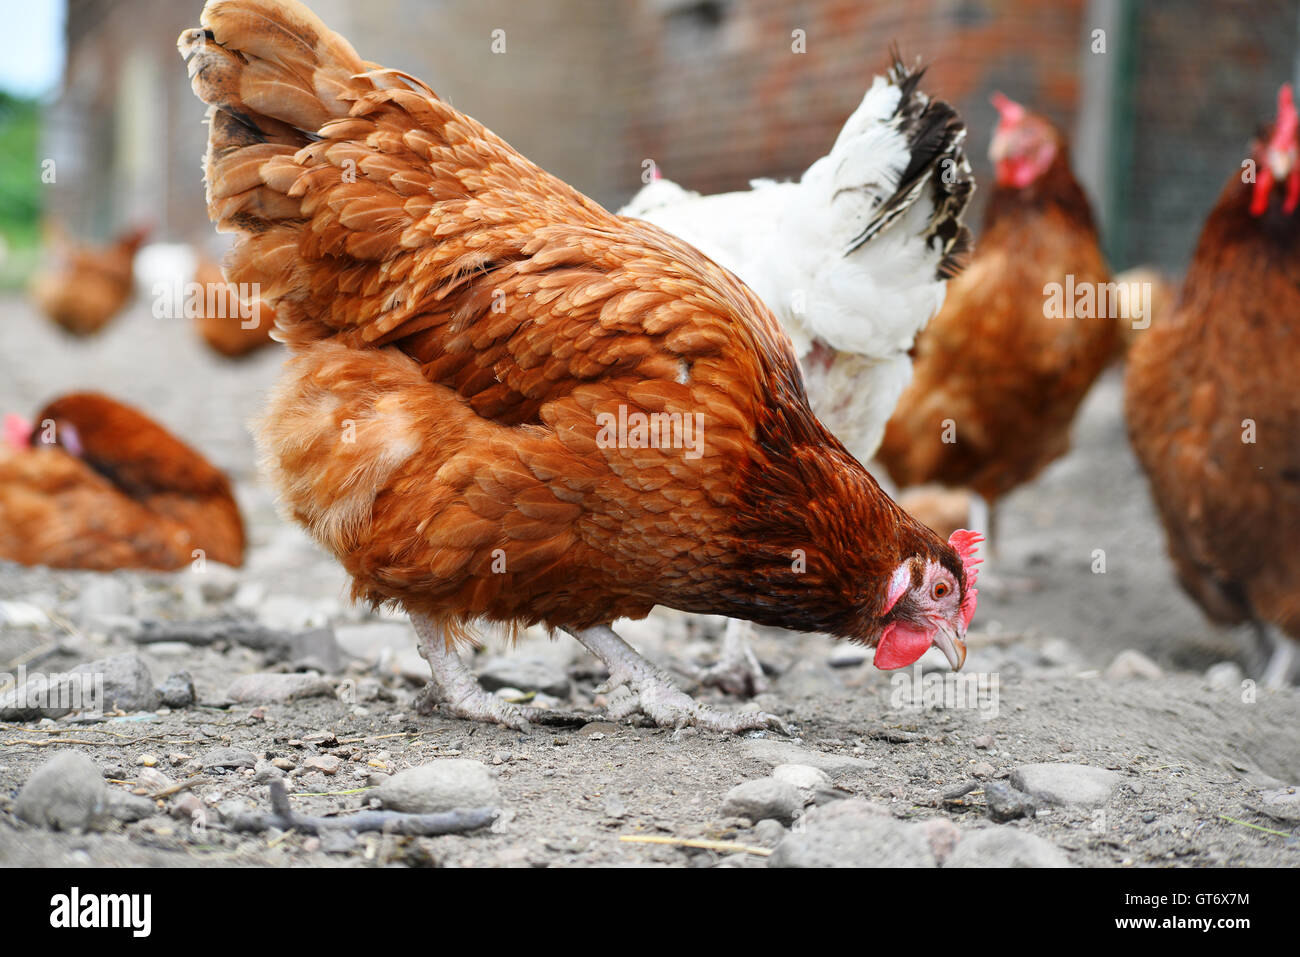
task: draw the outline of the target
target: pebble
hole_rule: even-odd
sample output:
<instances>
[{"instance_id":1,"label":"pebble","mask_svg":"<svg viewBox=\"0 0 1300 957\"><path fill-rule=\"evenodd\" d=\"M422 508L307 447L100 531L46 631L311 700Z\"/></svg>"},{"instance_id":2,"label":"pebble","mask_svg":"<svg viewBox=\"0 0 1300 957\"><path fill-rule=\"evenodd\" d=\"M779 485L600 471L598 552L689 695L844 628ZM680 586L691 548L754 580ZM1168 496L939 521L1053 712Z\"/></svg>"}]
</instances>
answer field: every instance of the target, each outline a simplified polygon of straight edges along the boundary
<instances>
[{"instance_id":1,"label":"pebble","mask_svg":"<svg viewBox=\"0 0 1300 957\"><path fill-rule=\"evenodd\" d=\"M286 775L284 771L274 766L271 762L259 761L256 765L252 779L255 783L264 784L277 779L281 779Z\"/></svg>"},{"instance_id":2,"label":"pebble","mask_svg":"<svg viewBox=\"0 0 1300 957\"><path fill-rule=\"evenodd\" d=\"M504 688L512 688L524 691L537 691L561 697L567 697L569 693L569 680L565 669L542 657L528 656L496 656L485 661L478 672L479 683L488 691Z\"/></svg>"},{"instance_id":3,"label":"pebble","mask_svg":"<svg viewBox=\"0 0 1300 957\"><path fill-rule=\"evenodd\" d=\"M277 757L271 760L271 765L285 772L294 770L297 766L293 760L283 757Z\"/></svg>"},{"instance_id":4,"label":"pebble","mask_svg":"<svg viewBox=\"0 0 1300 957\"><path fill-rule=\"evenodd\" d=\"M972 766L971 772L973 777L980 779L993 777L996 772L994 767L990 764L986 762L978 762Z\"/></svg>"},{"instance_id":5,"label":"pebble","mask_svg":"<svg viewBox=\"0 0 1300 957\"><path fill-rule=\"evenodd\" d=\"M136 763L146 768L154 768L158 763L158 757L151 753L142 753L137 758Z\"/></svg>"},{"instance_id":6,"label":"pebble","mask_svg":"<svg viewBox=\"0 0 1300 957\"><path fill-rule=\"evenodd\" d=\"M61 717L70 713L72 709L62 705L80 703L87 709L101 707L106 711L153 711L162 701L155 688L148 667L137 653L128 653L77 665L58 682L47 688L29 682L22 687L10 689L0 696L0 720L21 721ZM71 677L78 674L92 675L90 680ZM102 681L102 697L99 696Z\"/></svg>"},{"instance_id":7,"label":"pebble","mask_svg":"<svg viewBox=\"0 0 1300 957\"><path fill-rule=\"evenodd\" d=\"M788 782L769 777L745 782L732 788L725 797L721 807L722 816L744 817L754 821L771 819L789 825L804 807L805 797L798 788Z\"/></svg>"},{"instance_id":8,"label":"pebble","mask_svg":"<svg viewBox=\"0 0 1300 957\"><path fill-rule=\"evenodd\" d=\"M187 708L192 706L197 699L196 691L192 676L188 671L182 670L169 675L157 688L163 704L170 708Z\"/></svg>"},{"instance_id":9,"label":"pebble","mask_svg":"<svg viewBox=\"0 0 1300 957\"><path fill-rule=\"evenodd\" d=\"M761 846L775 848L786 836L786 830L778 821L771 819L757 821L753 828L753 841Z\"/></svg>"},{"instance_id":10,"label":"pebble","mask_svg":"<svg viewBox=\"0 0 1300 957\"><path fill-rule=\"evenodd\" d=\"M1031 796L1014 788L1005 782L992 780L984 784L984 794L990 817L996 822L1002 823L1033 815L1037 809L1036 803Z\"/></svg>"},{"instance_id":11,"label":"pebble","mask_svg":"<svg viewBox=\"0 0 1300 957\"><path fill-rule=\"evenodd\" d=\"M256 757L251 751L228 747L222 747L211 750L200 756L198 760L203 768L208 769L225 768L232 769L255 768L257 763Z\"/></svg>"},{"instance_id":12,"label":"pebble","mask_svg":"<svg viewBox=\"0 0 1300 957\"><path fill-rule=\"evenodd\" d=\"M468 759L444 759L399 772L377 788L372 795L387 809L416 813L433 813L459 808L499 806L500 798L497 784L489 768L481 762Z\"/></svg>"},{"instance_id":13,"label":"pebble","mask_svg":"<svg viewBox=\"0 0 1300 957\"><path fill-rule=\"evenodd\" d=\"M847 642L839 642L827 658L827 663L829 667L836 669L854 668L864 663L869 657L867 649L860 645Z\"/></svg>"},{"instance_id":14,"label":"pebble","mask_svg":"<svg viewBox=\"0 0 1300 957\"><path fill-rule=\"evenodd\" d=\"M1290 824L1300 823L1300 788L1292 787L1285 787L1266 791L1260 793L1260 810L1268 816L1278 821Z\"/></svg>"},{"instance_id":15,"label":"pebble","mask_svg":"<svg viewBox=\"0 0 1300 957\"><path fill-rule=\"evenodd\" d=\"M178 819L190 821L195 820L195 815L203 811L205 807L201 799L191 792L187 791L176 797L171 804L170 812L172 816Z\"/></svg>"},{"instance_id":16,"label":"pebble","mask_svg":"<svg viewBox=\"0 0 1300 957\"><path fill-rule=\"evenodd\" d=\"M769 867L832 868L861 867L936 867L936 860L927 834L921 826L900 821L872 810L868 802L850 799L829 806L824 814L818 809L807 816L805 827L799 832L786 835L769 858Z\"/></svg>"},{"instance_id":17,"label":"pebble","mask_svg":"<svg viewBox=\"0 0 1300 957\"><path fill-rule=\"evenodd\" d=\"M1059 763L1023 764L1012 773L1011 782L1018 789L1044 802L1052 804L1097 807L1107 804L1121 781L1121 777L1117 772L1083 765Z\"/></svg>"},{"instance_id":18,"label":"pebble","mask_svg":"<svg viewBox=\"0 0 1300 957\"><path fill-rule=\"evenodd\" d=\"M95 825L107 812L109 793L99 768L93 760L82 751L68 750L54 756L35 771L23 786L14 803L14 813L20 819L32 824L54 830L85 830Z\"/></svg>"},{"instance_id":19,"label":"pebble","mask_svg":"<svg viewBox=\"0 0 1300 957\"><path fill-rule=\"evenodd\" d=\"M824 771L808 765L792 764L783 764L775 767L772 772L771 777L778 781L783 781L806 793L814 793L818 788L830 785L830 778Z\"/></svg>"},{"instance_id":20,"label":"pebble","mask_svg":"<svg viewBox=\"0 0 1300 957\"><path fill-rule=\"evenodd\" d=\"M154 815L157 810L154 801L142 796L110 790L105 805L105 812L107 816L126 822L134 822Z\"/></svg>"},{"instance_id":21,"label":"pebble","mask_svg":"<svg viewBox=\"0 0 1300 957\"><path fill-rule=\"evenodd\" d=\"M1013 827L997 826L966 833L944 865L950 868L1063 868L1072 866L1064 852L1047 840Z\"/></svg>"},{"instance_id":22,"label":"pebble","mask_svg":"<svg viewBox=\"0 0 1300 957\"><path fill-rule=\"evenodd\" d=\"M962 839L962 834L955 824L946 818L933 818L920 822L918 825L928 841L932 853L939 866L943 866Z\"/></svg>"},{"instance_id":23,"label":"pebble","mask_svg":"<svg viewBox=\"0 0 1300 957\"><path fill-rule=\"evenodd\" d=\"M236 678L226 690L225 697L231 701L243 704L281 704L304 698L334 695L334 687L317 673L254 673Z\"/></svg>"},{"instance_id":24,"label":"pebble","mask_svg":"<svg viewBox=\"0 0 1300 957\"><path fill-rule=\"evenodd\" d=\"M335 775L344 763L340 758L333 755L314 755L307 758L302 764L302 768L307 771L317 771L330 776Z\"/></svg>"},{"instance_id":25,"label":"pebble","mask_svg":"<svg viewBox=\"0 0 1300 957\"><path fill-rule=\"evenodd\" d=\"M983 750L992 750L995 744L994 739L991 735L985 734L977 737L971 742L976 749Z\"/></svg>"},{"instance_id":26,"label":"pebble","mask_svg":"<svg viewBox=\"0 0 1300 957\"><path fill-rule=\"evenodd\" d=\"M1224 691L1235 691L1240 689L1245 676L1239 665L1231 661L1223 661L1210 666L1205 673L1205 680L1211 689Z\"/></svg>"},{"instance_id":27,"label":"pebble","mask_svg":"<svg viewBox=\"0 0 1300 957\"><path fill-rule=\"evenodd\" d=\"M770 739L744 739L742 746L748 755L775 767L784 764L798 764L811 766L830 773L845 770L869 770L875 766L872 762L845 755L810 750L789 742Z\"/></svg>"},{"instance_id":28,"label":"pebble","mask_svg":"<svg viewBox=\"0 0 1300 957\"><path fill-rule=\"evenodd\" d=\"M153 792L161 791L173 786L175 782L170 777L153 767L147 766L136 773L135 778L137 783Z\"/></svg>"},{"instance_id":29,"label":"pebble","mask_svg":"<svg viewBox=\"0 0 1300 957\"><path fill-rule=\"evenodd\" d=\"M1127 649L1120 652L1107 667L1104 672L1104 677L1108 679L1125 679L1129 678L1156 679L1162 678L1164 674L1160 666L1147 656L1138 651L1131 649Z\"/></svg>"}]
</instances>

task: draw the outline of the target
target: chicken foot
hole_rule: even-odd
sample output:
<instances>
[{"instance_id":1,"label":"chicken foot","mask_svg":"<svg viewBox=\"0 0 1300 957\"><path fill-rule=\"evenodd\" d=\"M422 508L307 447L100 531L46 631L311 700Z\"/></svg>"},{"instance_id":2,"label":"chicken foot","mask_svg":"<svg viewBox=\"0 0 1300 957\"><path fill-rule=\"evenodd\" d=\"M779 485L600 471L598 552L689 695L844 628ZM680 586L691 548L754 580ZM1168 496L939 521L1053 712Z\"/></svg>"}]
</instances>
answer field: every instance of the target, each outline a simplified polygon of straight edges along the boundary
<instances>
[{"instance_id":1,"label":"chicken foot","mask_svg":"<svg viewBox=\"0 0 1300 957\"><path fill-rule=\"evenodd\" d=\"M409 616L418 637L419 654L431 665L432 681L416 705L423 711L432 710L426 706L437 703L441 712L470 720L496 723L523 732L530 731L530 723L550 725L583 725L590 717L567 712L516 705L484 690L453 648L449 647L442 629L432 620L413 614Z\"/></svg>"},{"instance_id":2,"label":"chicken foot","mask_svg":"<svg viewBox=\"0 0 1300 957\"><path fill-rule=\"evenodd\" d=\"M1256 621L1254 626L1261 654L1266 663L1260 677L1260 683L1269 690L1278 690L1286 687L1290 684L1297 669L1296 643L1283 634L1274 626Z\"/></svg>"},{"instance_id":3,"label":"chicken foot","mask_svg":"<svg viewBox=\"0 0 1300 957\"><path fill-rule=\"evenodd\" d=\"M753 627L751 623L737 619L728 619L722 639L718 661L697 676L703 685L716 687L729 694L745 697L750 697L768 691L768 684L760 664L751 646Z\"/></svg>"},{"instance_id":4,"label":"chicken foot","mask_svg":"<svg viewBox=\"0 0 1300 957\"><path fill-rule=\"evenodd\" d=\"M628 694L611 702L607 712L612 719L618 720L638 711L649 717L659 726L676 728L695 726L715 731L738 734L750 730L776 730L783 734L789 734L786 724L774 715L761 712L728 713L715 710L701 704L677 688L667 674L644 658L607 626L597 626L568 632L609 668L610 678L599 690L626 689Z\"/></svg>"}]
</instances>

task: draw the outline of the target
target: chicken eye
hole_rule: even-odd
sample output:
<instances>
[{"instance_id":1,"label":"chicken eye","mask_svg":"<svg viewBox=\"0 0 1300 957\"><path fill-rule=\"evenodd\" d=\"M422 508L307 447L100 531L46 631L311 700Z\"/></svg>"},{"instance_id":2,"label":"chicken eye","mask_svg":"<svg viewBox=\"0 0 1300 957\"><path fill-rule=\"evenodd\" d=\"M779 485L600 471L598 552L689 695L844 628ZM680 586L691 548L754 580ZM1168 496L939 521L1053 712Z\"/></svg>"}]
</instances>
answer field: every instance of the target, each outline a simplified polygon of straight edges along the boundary
<instances>
[{"instance_id":1,"label":"chicken eye","mask_svg":"<svg viewBox=\"0 0 1300 957\"><path fill-rule=\"evenodd\" d=\"M932 591L932 597L937 600L945 597L951 592L951 586L946 582L941 581L934 584Z\"/></svg>"}]
</instances>

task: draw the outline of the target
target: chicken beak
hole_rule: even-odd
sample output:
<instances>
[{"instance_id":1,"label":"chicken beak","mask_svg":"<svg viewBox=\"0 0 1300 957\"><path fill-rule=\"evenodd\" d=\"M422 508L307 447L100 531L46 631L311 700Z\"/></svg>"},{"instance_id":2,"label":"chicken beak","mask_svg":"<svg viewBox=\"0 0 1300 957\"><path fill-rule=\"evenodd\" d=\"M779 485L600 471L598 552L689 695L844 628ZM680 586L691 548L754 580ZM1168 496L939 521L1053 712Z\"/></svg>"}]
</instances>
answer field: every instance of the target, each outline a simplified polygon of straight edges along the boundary
<instances>
[{"instance_id":1,"label":"chicken beak","mask_svg":"<svg viewBox=\"0 0 1300 957\"><path fill-rule=\"evenodd\" d=\"M933 643L946 657L954 671L960 671L964 664L967 652L964 640L945 626L941 626L936 632L933 639Z\"/></svg>"}]
</instances>

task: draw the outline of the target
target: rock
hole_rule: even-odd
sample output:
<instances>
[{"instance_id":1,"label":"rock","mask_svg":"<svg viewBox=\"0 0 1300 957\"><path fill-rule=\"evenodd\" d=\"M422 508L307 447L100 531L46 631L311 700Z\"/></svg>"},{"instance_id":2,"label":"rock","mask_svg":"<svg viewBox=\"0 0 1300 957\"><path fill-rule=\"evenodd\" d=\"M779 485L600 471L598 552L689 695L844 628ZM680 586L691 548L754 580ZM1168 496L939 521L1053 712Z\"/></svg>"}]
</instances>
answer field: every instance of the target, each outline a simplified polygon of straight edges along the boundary
<instances>
[{"instance_id":1,"label":"rock","mask_svg":"<svg viewBox=\"0 0 1300 957\"><path fill-rule=\"evenodd\" d=\"M921 822L918 826L925 835L937 863L942 867L962 839L961 831L949 820L945 818L932 818Z\"/></svg>"},{"instance_id":2,"label":"rock","mask_svg":"<svg viewBox=\"0 0 1300 957\"><path fill-rule=\"evenodd\" d=\"M398 675L421 682L429 680L429 666L418 653L416 637L410 623L389 621L336 626L333 633L344 654L363 660L383 675Z\"/></svg>"},{"instance_id":3,"label":"rock","mask_svg":"<svg viewBox=\"0 0 1300 957\"><path fill-rule=\"evenodd\" d=\"M745 752L757 759L768 763L774 767L784 764L796 764L807 765L831 773L838 771L853 769L868 770L875 766L870 762L849 756L815 751L801 747L789 742L770 739L745 739L742 743Z\"/></svg>"},{"instance_id":4,"label":"rock","mask_svg":"<svg viewBox=\"0 0 1300 957\"><path fill-rule=\"evenodd\" d=\"M1096 807L1107 804L1121 780L1121 776L1113 771L1081 765L1060 763L1023 764L1012 773L1011 780L1012 785L1039 800L1051 804Z\"/></svg>"},{"instance_id":5,"label":"rock","mask_svg":"<svg viewBox=\"0 0 1300 957\"><path fill-rule=\"evenodd\" d=\"M128 582L111 574L91 574L82 579L77 600L78 616L82 622L95 626L130 614L132 607L131 593Z\"/></svg>"},{"instance_id":6,"label":"rock","mask_svg":"<svg viewBox=\"0 0 1300 957\"><path fill-rule=\"evenodd\" d=\"M123 792L110 790L105 805L105 814L109 816L128 823L144 819L157 813L157 809L153 801L145 797Z\"/></svg>"},{"instance_id":7,"label":"rock","mask_svg":"<svg viewBox=\"0 0 1300 957\"><path fill-rule=\"evenodd\" d=\"M93 827L105 816L109 800L109 792L98 765L81 751L69 750L56 755L36 770L23 786L14 803L14 813L20 819L32 824L54 830L83 830Z\"/></svg>"},{"instance_id":8,"label":"rock","mask_svg":"<svg viewBox=\"0 0 1300 957\"><path fill-rule=\"evenodd\" d=\"M823 771L810 765L784 764L774 768L771 777L776 780L788 783L806 794L811 794L819 788L830 785L830 777Z\"/></svg>"},{"instance_id":9,"label":"rock","mask_svg":"<svg viewBox=\"0 0 1300 957\"><path fill-rule=\"evenodd\" d=\"M858 811L850 814L841 813L813 820L811 816L802 832L786 835L769 859L769 867L832 868L855 867L936 867L936 861L926 833L920 826L899 821L891 817ZM829 806L835 809L862 802L847 800Z\"/></svg>"},{"instance_id":10,"label":"rock","mask_svg":"<svg viewBox=\"0 0 1300 957\"><path fill-rule=\"evenodd\" d=\"M836 669L843 669L856 667L867 661L869 656L868 651L865 647L848 642L838 642L826 660L829 667Z\"/></svg>"},{"instance_id":11,"label":"rock","mask_svg":"<svg viewBox=\"0 0 1300 957\"><path fill-rule=\"evenodd\" d=\"M1072 866L1063 851L1047 840L1012 827L997 826L966 833L943 866L950 868L994 868L1005 867L1028 868L1063 868Z\"/></svg>"},{"instance_id":12,"label":"rock","mask_svg":"<svg viewBox=\"0 0 1300 957\"><path fill-rule=\"evenodd\" d=\"M753 839L756 844L774 849L786 836L786 830L778 821L771 819L757 821L753 828Z\"/></svg>"},{"instance_id":13,"label":"rock","mask_svg":"<svg viewBox=\"0 0 1300 957\"><path fill-rule=\"evenodd\" d=\"M768 777L745 782L732 788L725 797L721 809L722 816L741 817L754 821L775 820L785 825L791 824L805 804L805 796L798 788L787 782Z\"/></svg>"},{"instance_id":14,"label":"rock","mask_svg":"<svg viewBox=\"0 0 1300 957\"><path fill-rule=\"evenodd\" d=\"M1283 823L1294 824L1300 823L1300 788L1292 787L1287 787L1260 792L1260 801L1260 811L1273 819Z\"/></svg>"},{"instance_id":15,"label":"rock","mask_svg":"<svg viewBox=\"0 0 1300 957\"><path fill-rule=\"evenodd\" d=\"M870 816L892 817L890 810L885 805L859 798L848 798L833 804L815 807L806 814L806 822L830 823L840 821L847 822L850 827L854 821Z\"/></svg>"},{"instance_id":16,"label":"rock","mask_svg":"<svg viewBox=\"0 0 1300 957\"><path fill-rule=\"evenodd\" d=\"M135 780L138 785L147 789L152 792L157 792L168 789L174 785L174 781L165 774L154 767L146 766L135 774Z\"/></svg>"},{"instance_id":17,"label":"rock","mask_svg":"<svg viewBox=\"0 0 1300 957\"><path fill-rule=\"evenodd\" d=\"M200 815L206 810L202 800L192 793L187 791L176 797L172 803L170 810L172 816L181 820L192 821L196 819L196 814Z\"/></svg>"},{"instance_id":18,"label":"rock","mask_svg":"<svg viewBox=\"0 0 1300 957\"><path fill-rule=\"evenodd\" d=\"M271 781L284 778L286 772L267 761L258 761L255 766L255 771L252 779L254 783L261 784L267 784Z\"/></svg>"},{"instance_id":19,"label":"rock","mask_svg":"<svg viewBox=\"0 0 1300 957\"><path fill-rule=\"evenodd\" d=\"M1003 781L990 780L985 783L984 792L989 815L995 822L1002 823L1019 818L1032 816L1037 811L1037 804L1031 796L1020 791Z\"/></svg>"},{"instance_id":20,"label":"rock","mask_svg":"<svg viewBox=\"0 0 1300 957\"><path fill-rule=\"evenodd\" d=\"M564 669L539 656L497 656L487 660L478 673L480 684L487 690L492 691L503 688L513 688L525 691L538 691L559 697L567 697L569 693L569 679Z\"/></svg>"},{"instance_id":21,"label":"rock","mask_svg":"<svg viewBox=\"0 0 1300 957\"><path fill-rule=\"evenodd\" d=\"M123 711L151 711L159 706L162 699L154 688L150 671L138 654L128 653L79 665L66 673L30 676L21 687L12 688L0 696L0 720L12 721L62 717L73 711L84 711L92 714L119 709Z\"/></svg>"},{"instance_id":22,"label":"rock","mask_svg":"<svg viewBox=\"0 0 1300 957\"><path fill-rule=\"evenodd\" d=\"M330 776L336 775L344 763L339 757L332 755L314 755L307 758L302 764L303 771L317 771Z\"/></svg>"},{"instance_id":23,"label":"rock","mask_svg":"<svg viewBox=\"0 0 1300 957\"><path fill-rule=\"evenodd\" d=\"M994 738L990 735L986 734L978 736L972 741L972 745L977 749L984 750L991 750L994 746Z\"/></svg>"},{"instance_id":24,"label":"rock","mask_svg":"<svg viewBox=\"0 0 1300 957\"><path fill-rule=\"evenodd\" d=\"M157 688L163 705L177 709L191 707L197 699L196 692L192 676L188 671L182 670L169 675Z\"/></svg>"},{"instance_id":25,"label":"rock","mask_svg":"<svg viewBox=\"0 0 1300 957\"><path fill-rule=\"evenodd\" d=\"M104 710L141 711L152 711L161 704L161 696L155 687L149 668L137 653L127 653L77 666L71 672L102 676Z\"/></svg>"},{"instance_id":26,"label":"rock","mask_svg":"<svg viewBox=\"0 0 1300 957\"><path fill-rule=\"evenodd\" d=\"M298 699L322 696L333 696L334 687L317 673L254 673L236 678L226 690L225 695L231 701L243 704L284 704Z\"/></svg>"},{"instance_id":27,"label":"rock","mask_svg":"<svg viewBox=\"0 0 1300 957\"><path fill-rule=\"evenodd\" d=\"M433 813L460 808L499 806L500 799L497 784L486 764L474 760L464 759L444 759L399 772L371 793L385 808L412 813Z\"/></svg>"},{"instance_id":28,"label":"rock","mask_svg":"<svg viewBox=\"0 0 1300 957\"><path fill-rule=\"evenodd\" d=\"M294 669L317 671L327 674L337 674L343 671L344 663L344 654L337 641L333 630L329 628L318 628L306 631L295 631L289 634L280 660L288 661Z\"/></svg>"},{"instance_id":29,"label":"rock","mask_svg":"<svg viewBox=\"0 0 1300 957\"><path fill-rule=\"evenodd\" d=\"M232 769L255 768L257 763L256 757L251 751L228 747L222 747L211 750L200 756L199 761L203 769Z\"/></svg>"},{"instance_id":30,"label":"rock","mask_svg":"<svg viewBox=\"0 0 1300 957\"><path fill-rule=\"evenodd\" d=\"M1150 658L1138 651L1131 649L1127 649L1120 652L1105 670L1103 675L1108 679L1122 679L1129 678L1158 679L1164 676L1161 668Z\"/></svg>"},{"instance_id":31,"label":"rock","mask_svg":"<svg viewBox=\"0 0 1300 957\"><path fill-rule=\"evenodd\" d=\"M971 767L972 776L979 779L991 778L996 772L994 767L990 764L986 762L978 762Z\"/></svg>"},{"instance_id":32,"label":"rock","mask_svg":"<svg viewBox=\"0 0 1300 957\"><path fill-rule=\"evenodd\" d=\"M1223 661L1210 666L1205 673L1205 679L1210 688L1221 691L1239 691L1245 676L1241 668L1233 661Z\"/></svg>"}]
</instances>

